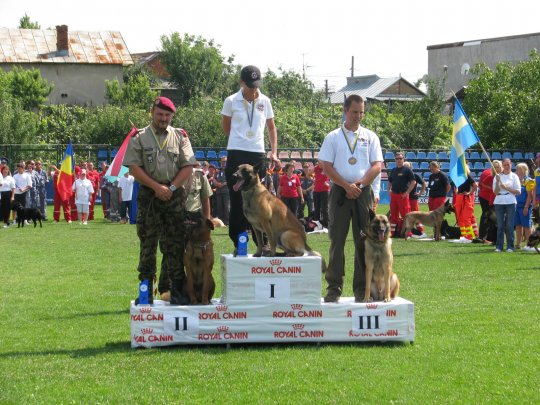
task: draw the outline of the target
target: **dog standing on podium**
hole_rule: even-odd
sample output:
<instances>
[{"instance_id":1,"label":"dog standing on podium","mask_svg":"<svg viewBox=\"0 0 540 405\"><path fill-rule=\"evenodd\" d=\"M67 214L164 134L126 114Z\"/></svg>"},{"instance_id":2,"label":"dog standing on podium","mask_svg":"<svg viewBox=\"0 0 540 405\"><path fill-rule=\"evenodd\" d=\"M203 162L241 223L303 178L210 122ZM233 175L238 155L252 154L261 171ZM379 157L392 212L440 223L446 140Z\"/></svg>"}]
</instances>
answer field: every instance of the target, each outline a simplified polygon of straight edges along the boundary
<instances>
[{"instance_id":1,"label":"dog standing on podium","mask_svg":"<svg viewBox=\"0 0 540 405\"><path fill-rule=\"evenodd\" d=\"M260 181L257 168L248 164L244 164L239 166L233 176L235 180L234 190L242 192L244 215L254 229L257 240L257 250L254 256L259 257L263 254L263 234L267 235L270 246L269 256L276 256L276 248L278 247L284 250L286 256L301 256L306 253L310 256L321 256L323 272L327 268L321 254L312 250L307 244L306 234L304 228L298 219L281 200L270 193Z\"/></svg>"},{"instance_id":2,"label":"dog standing on podium","mask_svg":"<svg viewBox=\"0 0 540 405\"><path fill-rule=\"evenodd\" d=\"M365 291L364 302L379 301L389 302L398 296L400 287L399 279L392 269L393 264L392 241L390 237L391 227L389 220L385 215L376 215L372 212L373 216L367 230L365 241L366 286Z\"/></svg>"}]
</instances>

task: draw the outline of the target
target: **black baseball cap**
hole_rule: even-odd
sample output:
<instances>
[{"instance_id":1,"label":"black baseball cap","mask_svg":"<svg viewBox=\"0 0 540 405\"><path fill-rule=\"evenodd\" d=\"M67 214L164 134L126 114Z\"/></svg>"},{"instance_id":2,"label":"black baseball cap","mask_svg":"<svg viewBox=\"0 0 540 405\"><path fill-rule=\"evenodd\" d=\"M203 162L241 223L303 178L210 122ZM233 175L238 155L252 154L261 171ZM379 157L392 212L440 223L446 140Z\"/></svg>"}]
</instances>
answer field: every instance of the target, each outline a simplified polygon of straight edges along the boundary
<instances>
[{"instance_id":1,"label":"black baseball cap","mask_svg":"<svg viewBox=\"0 0 540 405\"><path fill-rule=\"evenodd\" d=\"M249 65L242 68L240 76L241 80L250 88L260 87L262 82L260 69L253 65Z\"/></svg>"}]
</instances>

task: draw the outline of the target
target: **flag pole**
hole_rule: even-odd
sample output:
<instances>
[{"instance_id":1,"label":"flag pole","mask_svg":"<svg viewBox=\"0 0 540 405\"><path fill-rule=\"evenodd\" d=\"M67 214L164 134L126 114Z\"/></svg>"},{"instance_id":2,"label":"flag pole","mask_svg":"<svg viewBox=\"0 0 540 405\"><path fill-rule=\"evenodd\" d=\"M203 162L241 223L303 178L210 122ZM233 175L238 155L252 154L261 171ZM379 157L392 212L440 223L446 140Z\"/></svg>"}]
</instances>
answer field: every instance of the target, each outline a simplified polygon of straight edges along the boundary
<instances>
[{"instance_id":1,"label":"flag pole","mask_svg":"<svg viewBox=\"0 0 540 405\"><path fill-rule=\"evenodd\" d=\"M491 166L492 170L493 169L494 171L493 164L490 157L476 133L473 126L471 124L470 126L471 128L474 132L477 137L478 141L478 143ZM451 88L451 91L456 102L457 102L461 109L467 121L470 125L470 121L466 113L453 90Z\"/></svg>"}]
</instances>

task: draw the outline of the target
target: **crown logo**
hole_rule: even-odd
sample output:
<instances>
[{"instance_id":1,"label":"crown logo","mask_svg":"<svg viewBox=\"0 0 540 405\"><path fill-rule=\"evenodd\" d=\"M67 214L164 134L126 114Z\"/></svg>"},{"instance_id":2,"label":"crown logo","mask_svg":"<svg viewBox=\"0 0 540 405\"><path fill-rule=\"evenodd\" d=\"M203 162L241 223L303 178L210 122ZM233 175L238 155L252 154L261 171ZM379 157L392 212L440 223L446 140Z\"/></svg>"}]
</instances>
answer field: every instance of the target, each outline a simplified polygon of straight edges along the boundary
<instances>
[{"instance_id":1,"label":"crown logo","mask_svg":"<svg viewBox=\"0 0 540 405\"><path fill-rule=\"evenodd\" d=\"M298 330L303 330L305 326L303 325L305 324L301 324L297 323L292 325L293 329Z\"/></svg>"},{"instance_id":2,"label":"crown logo","mask_svg":"<svg viewBox=\"0 0 540 405\"><path fill-rule=\"evenodd\" d=\"M366 304L366 308L369 309L377 309L378 305L379 304L372 304L374 303L368 304L370 303Z\"/></svg>"},{"instance_id":3,"label":"crown logo","mask_svg":"<svg viewBox=\"0 0 540 405\"><path fill-rule=\"evenodd\" d=\"M151 307L140 307L140 312L143 313L151 313L152 309Z\"/></svg>"},{"instance_id":4,"label":"crown logo","mask_svg":"<svg viewBox=\"0 0 540 405\"><path fill-rule=\"evenodd\" d=\"M222 325L224 326L218 326L217 329L218 332L228 332L230 327Z\"/></svg>"},{"instance_id":5,"label":"crown logo","mask_svg":"<svg viewBox=\"0 0 540 405\"><path fill-rule=\"evenodd\" d=\"M147 334L151 334L153 333L153 329L151 328L144 328L140 330L143 335Z\"/></svg>"},{"instance_id":6,"label":"crown logo","mask_svg":"<svg viewBox=\"0 0 540 405\"><path fill-rule=\"evenodd\" d=\"M282 260L278 259L273 259L269 261L272 266L277 266L282 264Z\"/></svg>"},{"instance_id":7,"label":"crown logo","mask_svg":"<svg viewBox=\"0 0 540 405\"><path fill-rule=\"evenodd\" d=\"M228 310L228 306L226 305L216 305L216 308L218 312L226 312Z\"/></svg>"},{"instance_id":8,"label":"crown logo","mask_svg":"<svg viewBox=\"0 0 540 405\"><path fill-rule=\"evenodd\" d=\"M301 304L291 304L292 311L293 310L301 310L303 307L303 305Z\"/></svg>"}]
</instances>

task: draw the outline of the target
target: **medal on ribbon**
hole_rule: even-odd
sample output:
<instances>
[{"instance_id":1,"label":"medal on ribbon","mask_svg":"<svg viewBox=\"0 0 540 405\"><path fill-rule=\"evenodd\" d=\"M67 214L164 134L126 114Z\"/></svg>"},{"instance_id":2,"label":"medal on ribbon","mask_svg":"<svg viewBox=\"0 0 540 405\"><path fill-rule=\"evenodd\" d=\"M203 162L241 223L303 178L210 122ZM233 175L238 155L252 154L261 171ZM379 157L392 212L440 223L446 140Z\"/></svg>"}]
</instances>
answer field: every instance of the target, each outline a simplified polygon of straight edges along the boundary
<instances>
[{"instance_id":1,"label":"medal on ribbon","mask_svg":"<svg viewBox=\"0 0 540 405\"><path fill-rule=\"evenodd\" d=\"M350 142L348 137L347 135L347 131L344 125L342 125L342 131L352 156L348 159L348 163L351 165L355 165L357 163L357 159L354 157L354 153L356 148L359 136L360 130L360 128L358 128L357 132L354 132L355 136L353 142Z\"/></svg>"},{"instance_id":2,"label":"medal on ribbon","mask_svg":"<svg viewBox=\"0 0 540 405\"><path fill-rule=\"evenodd\" d=\"M166 161L166 157L164 151L165 148L168 144L169 138L169 134L167 131L167 135L163 143L161 145L152 127L150 125L150 130L158 147L157 157L157 161L160 163L164 163Z\"/></svg>"},{"instance_id":3,"label":"medal on ribbon","mask_svg":"<svg viewBox=\"0 0 540 405\"><path fill-rule=\"evenodd\" d=\"M250 129L247 131L246 135L248 138L252 138L255 134L255 133L252 129L253 120L254 116L254 111L256 99L252 102L251 111L251 117L250 118L249 109L249 104L244 98L244 105Z\"/></svg>"}]
</instances>

